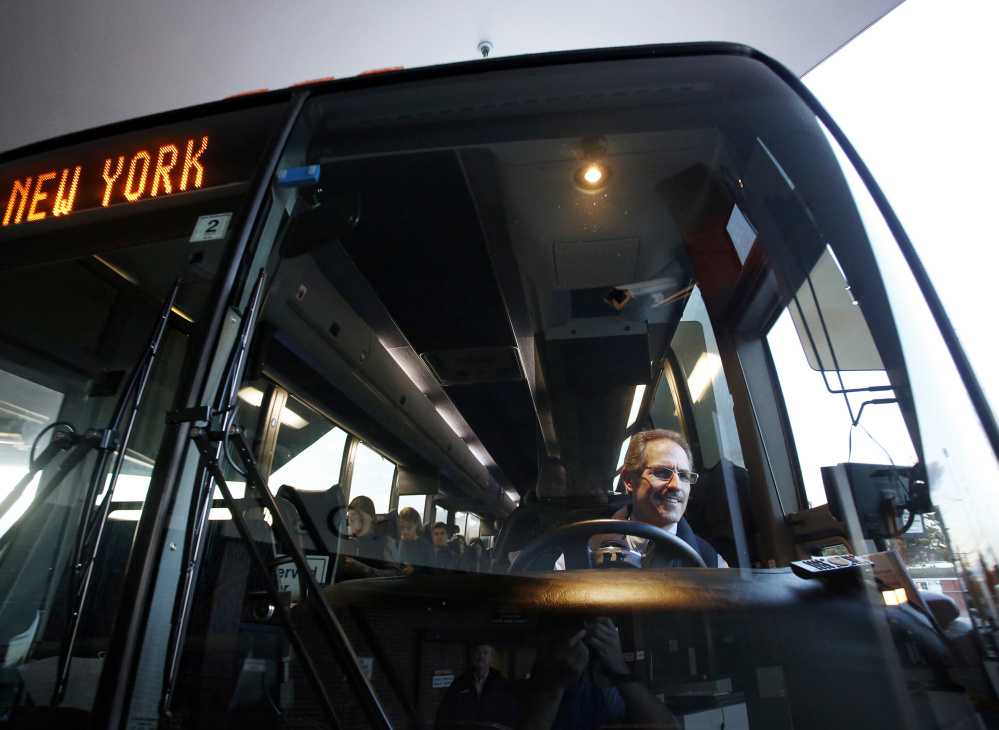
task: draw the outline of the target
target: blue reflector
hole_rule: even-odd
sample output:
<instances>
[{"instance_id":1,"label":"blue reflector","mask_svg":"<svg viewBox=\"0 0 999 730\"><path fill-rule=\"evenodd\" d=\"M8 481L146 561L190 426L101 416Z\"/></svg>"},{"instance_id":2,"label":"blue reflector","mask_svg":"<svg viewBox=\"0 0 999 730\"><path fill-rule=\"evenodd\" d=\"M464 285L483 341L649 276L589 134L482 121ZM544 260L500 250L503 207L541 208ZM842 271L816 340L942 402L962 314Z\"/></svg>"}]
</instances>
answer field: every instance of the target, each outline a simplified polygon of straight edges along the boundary
<instances>
[{"instance_id":1,"label":"blue reflector","mask_svg":"<svg viewBox=\"0 0 999 730\"><path fill-rule=\"evenodd\" d=\"M277 174L277 181L278 185L284 188L293 188L314 186L319 183L320 173L320 165L311 165L280 170Z\"/></svg>"}]
</instances>

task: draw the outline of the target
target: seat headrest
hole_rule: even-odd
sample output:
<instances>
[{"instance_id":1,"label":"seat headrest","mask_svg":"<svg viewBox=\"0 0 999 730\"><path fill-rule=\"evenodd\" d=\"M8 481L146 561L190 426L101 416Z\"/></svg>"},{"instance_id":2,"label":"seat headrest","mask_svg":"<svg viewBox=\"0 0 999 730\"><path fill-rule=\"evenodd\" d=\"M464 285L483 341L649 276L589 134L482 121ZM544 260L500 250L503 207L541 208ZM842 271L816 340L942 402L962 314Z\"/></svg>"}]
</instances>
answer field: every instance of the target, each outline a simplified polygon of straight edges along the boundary
<instances>
[{"instance_id":1,"label":"seat headrest","mask_svg":"<svg viewBox=\"0 0 999 730\"><path fill-rule=\"evenodd\" d=\"M276 542L273 530L264 518L264 512L258 500L252 497L247 497L234 500L241 515L246 521L251 535L255 541L272 544ZM285 499L277 498L275 500L282 517L295 536L298 519L298 514L292 505ZM240 536L236 526L231 519L222 520L221 533L226 538L239 538Z\"/></svg>"},{"instance_id":2,"label":"seat headrest","mask_svg":"<svg viewBox=\"0 0 999 730\"><path fill-rule=\"evenodd\" d=\"M329 553L337 552L338 540L347 538L346 523L346 503L341 485L337 484L324 492L299 490L289 485L282 485L277 493L278 497L285 499L294 506L303 525L318 550Z\"/></svg>"},{"instance_id":3,"label":"seat headrest","mask_svg":"<svg viewBox=\"0 0 999 730\"><path fill-rule=\"evenodd\" d=\"M398 520L398 514L397 510L393 510L385 514L376 515L373 527L375 536L387 536L397 540L399 539Z\"/></svg>"}]
</instances>

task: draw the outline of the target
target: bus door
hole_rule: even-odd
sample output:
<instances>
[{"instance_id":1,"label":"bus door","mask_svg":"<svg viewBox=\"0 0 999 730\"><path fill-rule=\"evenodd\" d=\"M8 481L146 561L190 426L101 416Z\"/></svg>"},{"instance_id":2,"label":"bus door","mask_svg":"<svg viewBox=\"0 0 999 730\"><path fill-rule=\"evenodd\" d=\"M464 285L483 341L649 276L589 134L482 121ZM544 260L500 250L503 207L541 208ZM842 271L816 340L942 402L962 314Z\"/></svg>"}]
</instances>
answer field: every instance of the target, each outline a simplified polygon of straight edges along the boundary
<instances>
[{"instance_id":1,"label":"bus door","mask_svg":"<svg viewBox=\"0 0 999 730\"><path fill-rule=\"evenodd\" d=\"M3 648L2 705L7 719L33 713L54 719L89 716L107 663L117 614L133 614L132 596L122 591L138 525L149 505L150 484L161 457L167 413L187 397L177 389L201 354L189 346L219 297L215 279L228 268L227 257L251 178L280 109L272 107L193 116L173 123L137 125L113 135L93 134L30 154L8 154L0 165L0 490L0 644ZM183 540L184 517L179 518L171 539ZM164 567L175 583L180 572L177 564ZM140 552L158 549L158 545L140 544Z\"/></svg>"}]
</instances>

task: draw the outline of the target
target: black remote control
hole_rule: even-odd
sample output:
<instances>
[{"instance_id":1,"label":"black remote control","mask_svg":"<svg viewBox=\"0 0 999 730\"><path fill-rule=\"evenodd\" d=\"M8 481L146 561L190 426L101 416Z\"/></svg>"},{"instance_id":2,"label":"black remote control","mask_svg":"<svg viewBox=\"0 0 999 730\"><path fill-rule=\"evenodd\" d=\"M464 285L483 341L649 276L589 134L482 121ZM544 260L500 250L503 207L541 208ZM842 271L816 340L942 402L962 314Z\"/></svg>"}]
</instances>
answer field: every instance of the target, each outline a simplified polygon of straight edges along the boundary
<instances>
[{"instance_id":1,"label":"black remote control","mask_svg":"<svg viewBox=\"0 0 999 730\"><path fill-rule=\"evenodd\" d=\"M833 555L835 556L815 557L799 561L793 561L791 565L792 571L798 576L805 579L820 578L836 578L847 575L852 575L861 567L874 565L871 561L852 555Z\"/></svg>"}]
</instances>

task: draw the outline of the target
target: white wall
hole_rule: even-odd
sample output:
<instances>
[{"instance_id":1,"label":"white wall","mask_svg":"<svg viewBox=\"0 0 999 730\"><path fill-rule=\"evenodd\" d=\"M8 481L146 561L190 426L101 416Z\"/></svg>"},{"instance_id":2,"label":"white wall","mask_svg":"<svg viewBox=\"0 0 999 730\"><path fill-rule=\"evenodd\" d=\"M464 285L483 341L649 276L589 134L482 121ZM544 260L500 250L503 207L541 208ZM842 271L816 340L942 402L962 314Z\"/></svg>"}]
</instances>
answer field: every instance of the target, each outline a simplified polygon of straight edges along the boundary
<instances>
[{"instance_id":1,"label":"white wall","mask_svg":"<svg viewBox=\"0 0 999 730\"><path fill-rule=\"evenodd\" d=\"M212 100L260 88L277 88L320 77L340 77L389 66L410 67L476 59L478 42L488 38L499 56L572 49L686 41L720 40L747 43L777 58L801 75L893 7L900 0L643 0L410 0L406 2L324 0L3 0L0 13L0 151L79 129Z\"/></svg>"}]
</instances>

